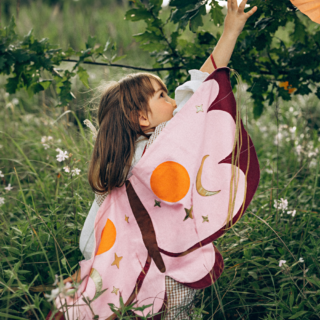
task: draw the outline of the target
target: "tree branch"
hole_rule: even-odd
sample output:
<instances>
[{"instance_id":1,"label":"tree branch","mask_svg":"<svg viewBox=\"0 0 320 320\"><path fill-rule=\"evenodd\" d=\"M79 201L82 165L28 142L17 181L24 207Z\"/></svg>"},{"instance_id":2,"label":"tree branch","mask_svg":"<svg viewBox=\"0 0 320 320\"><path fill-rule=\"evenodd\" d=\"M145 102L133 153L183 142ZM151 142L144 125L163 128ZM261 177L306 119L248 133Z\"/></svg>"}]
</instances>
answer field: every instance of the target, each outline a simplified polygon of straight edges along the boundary
<instances>
[{"instance_id":1,"label":"tree branch","mask_svg":"<svg viewBox=\"0 0 320 320\"><path fill-rule=\"evenodd\" d=\"M114 64L110 63L111 64L99 62L83 61L82 63L86 64L102 66L111 67L119 67L137 70L144 71L151 71L149 72L156 71L164 71L177 70L186 69L184 66L178 67L158 68L144 68L132 66L118 64ZM79 63L79 60L73 59L63 59L62 61L67 62Z\"/></svg>"}]
</instances>

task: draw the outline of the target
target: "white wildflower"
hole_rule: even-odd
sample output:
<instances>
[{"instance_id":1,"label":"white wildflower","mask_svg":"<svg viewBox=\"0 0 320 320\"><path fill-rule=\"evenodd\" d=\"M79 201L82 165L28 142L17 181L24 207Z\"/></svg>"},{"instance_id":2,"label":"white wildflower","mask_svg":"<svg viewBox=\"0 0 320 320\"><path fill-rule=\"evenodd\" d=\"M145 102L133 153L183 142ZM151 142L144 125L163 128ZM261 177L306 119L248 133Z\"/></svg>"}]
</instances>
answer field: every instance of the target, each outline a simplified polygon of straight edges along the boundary
<instances>
[{"instance_id":1,"label":"white wildflower","mask_svg":"<svg viewBox=\"0 0 320 320\"><path fill-rule=\"evenodd\" d=\"M0 171L0 177L4 177L4 176L1 170Z\"/></svg>"},{"instance_id":2,"label":"white wildflower","mask_svg":"<svg viewBox=\"0 0 320 320\"><path fill-rule=\"evenodd\" d=\"M309 164L310 168L314 168L317 167L318 162L317 161L314 157L310 162Z\"/></svg>"},{"instance_id":3,"label":"white wildflower","mask_svg":"<svg viewBox=\"0 0 320 320\"><path fill-rule=\"evenodd\" d=\"M301 257L300 257L298 262L301 263L305 262L303 261L305 260Z\"/></svg>"},{"instance_id":4,"label":"white wildflower","mask_svg":"<svg viewBox=\"0 0 320 320\"><path fill-rule=\"evenodd\" d=\"M55 300L58 296L60 291L59 287L57 288L52 290L51 293L52 294L44 294L44 295L48 302Z\"/></svg>"},{"instance_id":5,"label":"white wildflower","mask_svg":"<svg viewBox=\"0 0 320 320\"><path fill-rule=\"evenodd\" d=\"M290 128L289 127L289 131L292 133L295 133L296 129L295 125L294 127Z\"/></svg>"},{"instance_id":6,"label":"white wildflower","mask_svg":"<svg viewBox=\"0 0 320 320\"><path fill-rule=\"evenodd\" d=\"M292 210L294 211L287 211L287 214L292 215L292 217L294 217L296 213L296 210Z\"/></svg>"},{"instance_id":7,"label":"white wildflower","mask_svg":"<svg viewBox=\"0 0 320 320\"><path fill-rule=\"evenodd\" d=\"M62 150L58 148L58 149L55 150L59 152L59 153L60 154L56 155L57 159L57 161L61 162L65 160L69 157L68 154L68 152L66 151L62 151Z\"/></svg>"},{"instance_id":8,"label":"white wildflower","mask_svg":"<svg viewBox=\"0 0 320 320\"><path fill-rule=\"evenodd\" d=\"M274 144L277 145L280 143L283 138L283 136L282 132L278 132L274 139Z\"/></svg>"},{"instance_id":9,"label":"white wildflower","mask_svg":"<svg viewBox=\"0 0 320 320\"><path fill-rule=\"evenodd\" d=\"M299 157L302 151L302 146L301 145L297 145L295 148L297 154Z\"/></svg>"},{"instance_id":10,"label":"white wildflower","mask_svg":"<svg viewBox=\"0 0 320 320\"><path fill-rule=\"evenodd\" d=\"M47 138L47 136L43 136L41 139L41 143L42 143L46 151L49 147L50 147L48 143L49 141L53 140L53 137L52 136L48 136Z\"/></svg>"},{"instance_id":11,"label":"white wildflower","mask_svg":"<svg viewBox=\"0 0 320 320\"><path fill-rule=\"evenodd\" d=\"M69 282L68 282L64 285L63 281L60 281L60 282L57 288L53 289L51 292L51 294L45 294L45 298L50 302L50 301L55 300L61 293L61 297L64 298L68 296L70 296L74 294L78 287L77 283L73 285ZM58 277L56 275L56 279L54 283L55 284L57 284Z\"/></svg>"},{"instance_id":12,"label":"white wildflower","mask_svg":"<svg viewBox=\"0 0 320 320\"><path fill-rule=\"evenodd\" d=\"M14 105L18 105L19 104L19 100L17 98L13 98L12 103Z\"/></svg>"},{"instance_id":13,"label":"white wildflower","mask_svg":"<svg viewBox=\"0 0 320 320\"><path fill-rule=\"evenodd\" d=\"M53 283L54 287L56 285L58 285L59 279L58 275L56 273L55 276L55 282Z\"/></svg>"},{"instance_id":14,"label":"white wildflower","mask_svg":"<svg viewBox=\"0 0 320 320\"><path fill-rule=\"evenodd\" d=\"M53 138L52 136L48 136L47 138L47 136L43 136L41 139L41 143L45 143L50 141L54 139Z\"/></svg>"},{"instance_id":15,"label":"white wildflower","mask_svg":"<svg viewBox=\"0 0 320 320\"><path fill-rule=\"evenodd\" d=\"M279 267L280 267L287 262L285 261L287 260L280 260L279 263Z\"/></svg>"},{"instance_id":16,"label":"white wildflower","mask_svg":"<svg viewBox=\"0 0 320 320\"><path fill-rule=\"evenodd\" d=\"M64 171L68 173L70 172L70 167L69 166L65 166L64 168L63 166Z\"/></svg>"},{"instance_id":17,"label":"white wildflower","mask_svg":"<svg viewBox=\"0 0 320 320\"><path fill-rule=\"evenodd\" d=\"M81 171L82 170L76 168L71 171L72 176L79 175Z\"/></svg>"},{"instance_id":18,"label":"white wildflower","mask_svg":"<svg viewBox=\"0 0 320 320\"><path fill-rule=\"evenodd\" d=\"M259 127L260 131L264 133L265 132L267 132L267 127L265 126L261 126Z\"/></svg>"},{"instance_id":19,"label":"white wildflower","mask_svg":"<svg viewBox=\"0 0 320 320\"><path fill-rule=\"evenodd\" d=\"M274 208L282 210L284 212L288 207L288 203L287 199L285 199L281 198L281 199L277 201L278 200L274 200Z\"/></svg>"},{"instance_id":20,"label":"white wildflower","mask_svg":"<svg viewBox=\"0 0 320 320\"><path fill-rule=\"evenodd\" d=\"M273 170L268 168L264 170L269 174L273 174Z\"/></svg>"},{"instance_id":21,"label":"white wildflower","mask_svg":"<svg viewBox=\"0 0 320 320\"><path fill-rule=\"evenodd\" d=\"M1 197L0 198L0 206L4 204L5 202L5 198Z\"/></svg>"},{"instance_id":22,"label":"white wildflower","mask_svg":"<svg viewBox=\"0 0 320 320\"><path fill-rule=\"evenodd\" d=\"M317 155L319 151L318 148L313 149L315 150L310 150L308 153L308 157L311 158L309 157L313 157Z\"/></svg>"},{"instance_id":23,"label":"white wildflower","mask_svg":"<svg viewBox=\"0 0 320 320\"><path fill-rule=\"evenodd\" d=\"M6 191L10 191L14 188L13 187L12 188L10 182L8 186L4 188Z\"/></svg>"}]
</instances>

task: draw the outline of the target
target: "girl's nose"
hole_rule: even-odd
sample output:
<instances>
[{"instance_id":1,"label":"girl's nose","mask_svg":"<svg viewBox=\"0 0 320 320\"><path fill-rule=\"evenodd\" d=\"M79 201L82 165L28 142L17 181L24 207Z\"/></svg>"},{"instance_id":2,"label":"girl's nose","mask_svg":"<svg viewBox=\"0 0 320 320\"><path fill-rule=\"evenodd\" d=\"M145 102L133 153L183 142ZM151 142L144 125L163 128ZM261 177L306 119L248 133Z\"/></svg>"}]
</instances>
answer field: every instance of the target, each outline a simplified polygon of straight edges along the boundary
<instances>
[{"instance_id":1,"label":"girl's nose","mask_svg":"<svg viewBox=\"0 0 320 320\"><path fill-rule=\"evenodd\" d=\"M174 99L170 98L170 101L172 105L174 108L174 110L177 106L177 105Z\"/></svg>"}]
</instances>

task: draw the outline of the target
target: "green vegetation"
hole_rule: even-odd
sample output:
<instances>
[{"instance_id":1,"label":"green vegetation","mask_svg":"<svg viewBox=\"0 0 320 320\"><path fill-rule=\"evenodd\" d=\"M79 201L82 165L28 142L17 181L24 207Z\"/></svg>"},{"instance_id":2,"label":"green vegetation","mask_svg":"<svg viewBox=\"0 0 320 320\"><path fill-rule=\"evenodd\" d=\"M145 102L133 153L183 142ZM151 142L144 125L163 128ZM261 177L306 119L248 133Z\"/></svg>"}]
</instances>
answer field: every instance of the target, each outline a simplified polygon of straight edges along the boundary
<instances>
[{"instance_id":1,"label":"green vegetation","mask_svg":"<svg viewBox=\"0 0 320 320\"><path fill-rule=\"evenodd\" d=\"M303 96L297 94L290 96L291 102L278 98L269 106L265 105L265 111L257 121L252 115L253 101L246 87L240 90L243 119L255 144L261 168L261 181L253 201L243 218L227 233L215 243L224 257L225 269L220 279L210 288L198 292L196 308L198 314L204 310L204 319L292 319L311 320L320 318L319 240L319 139L320 117L317 97L313 93ZM3 76L0 85L0 187L0 225L0 319L44 319L53 305L44 297L43 286L49 295L56 273L65 278L75 271L83 257L78 246L80 232L94 197L87 180L86 174L93 144L90 130L83 125L83 120L87 118L91 120L94 115L89 109L94 106L86 102L93 96L78 78L72 79L72 91L77 98L70 103L68 107L57 107L58 95L52 87L33 96L22 90L13 95L7 94L4 87L6 80ZM154 60L147 52L141 51L132 39L131 34L144 32L143 22L124 22L123 17L128 7L119 7L114 3L112 8L105 11L99 10L94 5L85 7L85 12L80 9L82 3L69 4L60 9L37 2L37 6L21 6L17 26L19 34L25 34L33 26L35 38L49 37L51 43L60 43L65 50L71 41L76 50L83 49L89 35L96 35L98 43L104 44L110 36L110 41L116 41L119 55L128 54L120 63L131 65L152 67ZM101 67L87 67L90 88L98 86L101 80L115 80L132 71L127 69ZM279 29L276 34L283 39L288 39L293 26L289 22L285 29ZM220 28L211 26L207 16L203 29L213 31L215 37ZM57 161L58 148L67 153L68 157L62 162ZM192 39L193 34L187 30L183 37ZM104 37L105 23L110 25L109 30ZM231 66L238 71L236 58ZM69 11L78 12L70 19ZM73 68L68 62L61 67ZM287 262L279 266L281 259ZM98 17L88 22L89 17ZM163 78L168 74L161 71ZM235 48L235 57L239 57ZM284 88L279 89L289 94Z\"/></svg>"}]
</instances>

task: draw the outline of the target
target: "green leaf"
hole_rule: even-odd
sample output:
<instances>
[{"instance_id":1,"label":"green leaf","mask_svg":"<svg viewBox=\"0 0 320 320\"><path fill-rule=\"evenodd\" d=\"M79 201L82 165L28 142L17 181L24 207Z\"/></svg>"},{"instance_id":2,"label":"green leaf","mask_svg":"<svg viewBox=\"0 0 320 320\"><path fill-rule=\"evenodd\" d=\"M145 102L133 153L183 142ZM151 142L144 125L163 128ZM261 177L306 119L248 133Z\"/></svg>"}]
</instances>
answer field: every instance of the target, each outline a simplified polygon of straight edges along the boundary
<instances>
[{"instance_id":1,"label":"green leaf","mask_svg":"<svg viewBox=\"0 0 320 320\"><path fill-rule=\"evenodd\" d=\"M252 271L249 271L248 274L252 276L255 280L258 280L258 276L257 276L256 272Z\"/></svg>"},{"instance_id":2,"label":"green leaf","mask_svg":"<svg viewBox=\"0 0 320 320\"><path fill-rule=\"evenodd\" d=\"M113 59L110 61L115 62L116 62L121 60L125 58L126 58L127 55L123 55L121 56L117 56Z\"/></svg>"},{"instance_id":3,"label":"green leaf","mask_svg":"<svg viewBox=\"0 0 320 320\"><path fill-rule=\"evenodd\" d=\"M0 56L0 70L4 67L5 63L7 60L4 56Z\"/></svg>"},{"instance_id":4,"label":"green leaf","mask_svg":"<svg viewBox=\"0 0 320 320\"><path fill-rule=\"evenodd\" d=\"M152 14L145 9L132 9L128 11L127 11L125 15L125 18L128 20L135 21L144 20L150 18L152 18Z\"/></svg>"},{"instance_id":5,"label":"green leaf","mask_svg":"<svg viewBox=\"0 0 320 320\"><path fill-rule=\"evenodd\" d=\"M159 35L158 36L155 32L151 32L147 30L146 32L133 35L133 36L136 40L136 41L140 42L155 41L159 41L163 40L163 37Z\"/></svg>"},{"instance_id":6,"label":"green leaf","mask_svg":"<svg viewBox=\"0 0 320 320\"><path fill-rule=\"evenodd\" d=\"M149 0L150 4L152 4L155 8L156 10L160 10L161 8L161 7L163 0Z\"/></svg>"},{"instance_id":7,"label":"green leaf","mask_svg":"<svg viewBox=\"0 0 320 320\"><path fill-rule=\"evenodd\" d=\"M166 45L161 43L156 43L156 42L154 43L144 44L140 45L141 48L146 51L150 52L155 51L159 51L164 50L166 49Z\"/></svg>"},{"instance_id":8,"label":"green leaf","mask_svg":"<svg viewBox=\"0 0 320 320\"><path fill-rule=\"evenodd\" d=\"M213 43L217 40L216 39L210 32L199 32L198 35L199 44L215 44Z\"/></svg>"},{"instance_id":9,"label":"green leaf","mask_svg":"<svg viewBox=\"0 0 320 320\"><path fill-rule=\"evenodd\" d=\"M302 311L298 312L294 315L289 318L290 319L296 319L307 313L307 311Z\"/></svg>"},{"instance_id":10,"label":"green leaf","mask_svg":"<svg viewBox=\"0 0 320 320\"><path fill-rule=\"evenodd\" d=\"M8 78L7 81L6 86L5 84L6 90L9 94L11 94L15 93L18 88L20 82L19 77L15 77L13 78Z\"/></svg>"},{"instance_id":11,"label":"green leaf","mask_svg":"<svg viewBox=\"0 0 320 320\"><path fill-rule=\"evenodd\" d=\"M254 101L253 114L255 119L258 119L261 115L263 111L264 107L263 102L263 98L255 97Z\"/></svg>"},{"instance_id":12,"label":"green leaf","mask_svg":"<svg viewBox=\"0 0 320 320\"><path fill-rule=\"evenodd\" d=\"M290 309L292 309L294 301L294 293L292 290L290 293L289 301Z\"/></svg>"},{"instance_id":13,"label":"green leaf","mask_svg":"<svg viewBox=\"0 0 320 320\"><path fill-rule=\"evenodd\" d=\"M61 259L61 264L62 264L65 269L66 267L66 259L64 258Z\"/></svg>"},{"instance_id":14,"label":"green leaf","mask_svg":"<svg viewBox=\"0 0 320 320\"><path fill-rule=\"evenodd\" d=\"M4 318L3 319L7 318L8 319L21 320L25 320L29 318L24 318L20 317L7 314L0 312L0 316Z\"/></svg>"},{"instance_id":15,"label":"green leaf","mask_svg":"<svg viewBox=\"0 0 320 320\"><path fill-rule=\"evenodd\" d=\"M108 49L111 42L108 40L106 43L103 51L106 52Z\"/></svg>"},{"instance_id":16,"label":"green leaf","mask_svg":"<svg viewBox=\"0 0 320 320\"><path fill-rule=\"evenodd\" d=\"M211 13L211 18L215 24L216 25L222 25L224 21L224 15L222 11L223 7L220 6L216 0L213 0L211 6L210 15Z\"/></svg>"},{"instance_id":17,"label":"green leaf","mask_svg":"<svg viewBox=\"0 0 320 320\"><path fill-rule=\"evenodd\" d=\"M89 85L88 81L89 77L89 76L86 70L79 66L78 69L77 73L80 79L84 85L88 88L90 88Z\"/></svg>"},{"instance_id":18,"label":"green leaf","mask_svg":"<svg viewBox=\"0 0 320 320\"><path fill-rule=\"evenodd\" d=\"M205 5L202 5L199 9L192 17L190 20L189 25L190 29L192 32L196 32L198 28L198 27L203 25L202 15L205 15L206 13Z\"/></svg>"},{"instance_id":19,"label":"green leaf","mask_svg":"<svg viewBox=\"0 0 320 320\"><path fill-rule=\"evenodd\" d=\"M52 82L52 80L43 80L39 81L39 83L43 88L45 91L48 87L49 89L49 87Z\"/></svg>"},{"instance_id":20,"label":"green leaf","mask_svg":"<svg viewBox=\"0 0 320 320\"><path fill-rule=\"evenodd\" d=\"M318 87L316 93L316 95L320 101L320 87Z\"/></svg>"},{"instance_id":21,"label":"green leaf","mask_svg":"<svg viewBox=\"0 0 320 320\"><path fill-rule=\"evenodd\" d=\"M94 37L96 36L92 37L89 35L86 45L86 49L94 48L96 41L96 37Z\"/></svg>"},{"instance_id":22,"label":"green leaf","mask_svg":"<svg viewBox=\"0 0 320 320\"><path fill-rule=\"evenodd\" d=\"M297 16L295 16L294 23L295 23L294 30L291 34L291 37L293 41L295 41L300 42L304 44L305 43L306 29L305 27Z\"/></svg>"}]
</instances>

